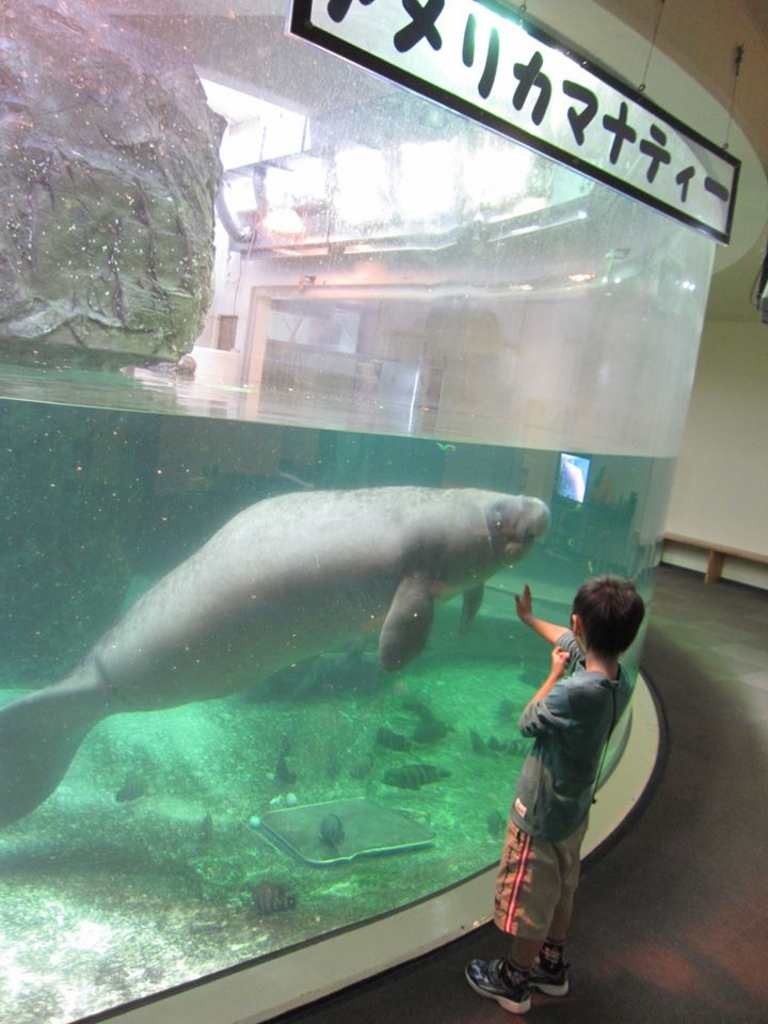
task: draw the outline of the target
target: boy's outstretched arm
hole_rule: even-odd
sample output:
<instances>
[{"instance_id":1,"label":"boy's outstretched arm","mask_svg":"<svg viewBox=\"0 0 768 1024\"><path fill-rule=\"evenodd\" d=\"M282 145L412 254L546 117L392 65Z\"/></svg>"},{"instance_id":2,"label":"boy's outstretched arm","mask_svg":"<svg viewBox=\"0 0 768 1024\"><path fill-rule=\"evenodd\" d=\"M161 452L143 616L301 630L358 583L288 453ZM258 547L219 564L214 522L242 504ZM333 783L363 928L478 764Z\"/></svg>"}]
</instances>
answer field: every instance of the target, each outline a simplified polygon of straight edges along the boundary
<instances>
[{"instance_id":1,"label":"boy's outstretched arm","mask_svg":"<svg viewBox=\"0 0 768 1024\"><path fill-rule=\"evenodd\" d=\"M526 583L522 595L514 594L517 614L521 621L550 643L554 645L568 627L538 619L533 615L532 606L532 596L530 588Z\"/></svg>"}]
</instances>

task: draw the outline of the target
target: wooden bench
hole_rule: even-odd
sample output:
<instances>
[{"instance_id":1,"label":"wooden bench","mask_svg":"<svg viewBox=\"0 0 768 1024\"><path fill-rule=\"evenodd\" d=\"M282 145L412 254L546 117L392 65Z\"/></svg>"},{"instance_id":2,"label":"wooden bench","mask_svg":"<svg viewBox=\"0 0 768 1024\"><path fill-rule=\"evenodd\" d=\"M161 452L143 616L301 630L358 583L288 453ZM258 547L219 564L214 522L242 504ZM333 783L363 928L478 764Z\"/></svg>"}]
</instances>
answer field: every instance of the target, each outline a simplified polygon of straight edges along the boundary
<instances>
[{"instance_id":1,"label":"wooden bench","mask_svg":"<svg viewBox=\"0 0 768 1024\"><path fill-rule=\"evenodd\" d=\"M715 544L699 539L672 533L664 533L664 541L704 550L708 552L704 583L710 583L715 582L721 578L725 560L728 556L748 561L764 564L768 564L768 554L758 553L720 544Z\"/></svg>"}]
</instances>

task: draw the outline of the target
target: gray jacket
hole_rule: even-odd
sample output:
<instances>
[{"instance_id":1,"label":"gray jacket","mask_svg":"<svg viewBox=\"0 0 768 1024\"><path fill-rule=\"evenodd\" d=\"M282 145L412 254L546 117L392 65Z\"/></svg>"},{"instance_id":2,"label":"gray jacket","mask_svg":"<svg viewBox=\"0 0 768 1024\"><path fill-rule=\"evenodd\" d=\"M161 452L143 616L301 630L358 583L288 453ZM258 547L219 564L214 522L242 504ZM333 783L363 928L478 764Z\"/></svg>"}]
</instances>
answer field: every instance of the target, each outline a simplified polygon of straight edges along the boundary
<instances>
[{"instance_id":1,"label":"gray jacket","mask_svg":"<svg viewBox=\"0 0 768 1024\"><path fill-rule=\"evenodd\" d=\"M589 813L594 787L610 731L625 710L631 698L632 685L624 669L620 666L619 680L612 681L602 674L584 669L583 655L570 629L558 639L557 644L570 652L572 673L559 681L546 697L525 709L519 720L519 728L524 737L535 737L535 744L522 765L511 810L512 820L526 833L554 842L562 840L575 831Z\"/></svg>"}]
</instances>

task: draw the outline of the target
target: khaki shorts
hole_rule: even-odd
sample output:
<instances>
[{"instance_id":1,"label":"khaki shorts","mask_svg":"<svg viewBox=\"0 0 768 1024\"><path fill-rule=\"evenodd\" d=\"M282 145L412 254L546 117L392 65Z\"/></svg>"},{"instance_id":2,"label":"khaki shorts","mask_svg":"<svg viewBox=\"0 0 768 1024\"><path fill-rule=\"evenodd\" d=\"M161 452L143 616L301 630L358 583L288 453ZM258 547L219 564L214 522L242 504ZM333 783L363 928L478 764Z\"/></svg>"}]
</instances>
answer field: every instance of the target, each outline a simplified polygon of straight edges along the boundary
<instances>
[{"instance_id":1,"label":"khaki shorts","mask_svg":"<svg viewBox=\"0 0 768 1024\"><path fill-rule=\"evenodd\" d=\"M525 938L545 938L554 915L559 906L572 903L579 879L581 847L588 822L586 819L569 837L557 843L533 837L519 829L515 823L510 822L497 878L495 897L495 923L503 932Z\"/></svg>"}]
</instances>

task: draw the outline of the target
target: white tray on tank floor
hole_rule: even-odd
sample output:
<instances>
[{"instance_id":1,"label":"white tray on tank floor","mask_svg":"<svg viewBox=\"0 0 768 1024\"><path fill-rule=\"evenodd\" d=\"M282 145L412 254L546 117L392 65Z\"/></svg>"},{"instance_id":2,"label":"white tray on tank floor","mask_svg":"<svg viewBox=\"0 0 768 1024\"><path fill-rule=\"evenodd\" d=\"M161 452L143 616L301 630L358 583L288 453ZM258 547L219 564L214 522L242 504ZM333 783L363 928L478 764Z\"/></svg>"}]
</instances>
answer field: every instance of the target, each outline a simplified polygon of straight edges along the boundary
<instances>
[{"instance_id":1,"label":"white tray on tank floor","mask_svg":"<svg viewBox=\"0 0 768 1024\"><path fill-rule=\"evenodd\" d=\"M318 867L347 863L361 857L407 852L431 845L435 838L435 833L418 822L405 812L386 807L366 797L335 800L280 809L263 814L256 825L274 844L285 849L304 862ZM338 821L340 830L338 843L324 842L322 832L324 821L330 817Z\"/></svg>"}]
</instances>

